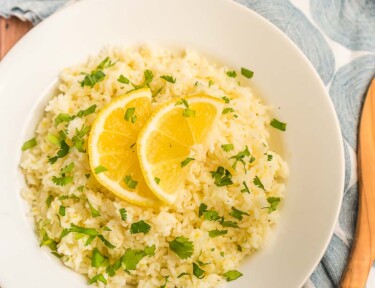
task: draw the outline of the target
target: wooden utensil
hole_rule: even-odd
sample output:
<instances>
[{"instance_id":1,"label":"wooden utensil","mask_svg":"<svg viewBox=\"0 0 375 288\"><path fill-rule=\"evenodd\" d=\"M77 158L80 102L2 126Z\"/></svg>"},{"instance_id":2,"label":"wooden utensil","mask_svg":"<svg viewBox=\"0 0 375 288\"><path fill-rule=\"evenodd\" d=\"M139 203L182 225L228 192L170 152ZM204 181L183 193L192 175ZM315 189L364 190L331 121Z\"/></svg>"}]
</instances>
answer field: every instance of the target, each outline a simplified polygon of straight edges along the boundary
<instances>
[{"instance_id":1,"label":"wooden utensil","mask_svg":"<svg viewBox=\"0 0 375 288\"><path fill-rule=\"evenodd\" d=\"M342 288L365 288L370 269L375 259L375 79L374 77L368 91L365 101L360 122L358 149L359 195L359 207L356 232L350 257L342 278L341 283Z\"/></svg>"}]
</instances>

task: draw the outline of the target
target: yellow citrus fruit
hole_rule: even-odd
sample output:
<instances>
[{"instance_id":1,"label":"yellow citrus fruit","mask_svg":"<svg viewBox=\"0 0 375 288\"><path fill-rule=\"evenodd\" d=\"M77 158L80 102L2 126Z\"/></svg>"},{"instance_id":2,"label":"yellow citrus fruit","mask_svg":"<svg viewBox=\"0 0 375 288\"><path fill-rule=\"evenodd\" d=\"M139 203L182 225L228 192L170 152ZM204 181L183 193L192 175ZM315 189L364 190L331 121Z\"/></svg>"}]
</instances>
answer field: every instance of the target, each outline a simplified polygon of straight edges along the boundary
<instances>
[{"instance_id":1,"label":"yellow citrus fruit","mask_svg":"<svg viewBox=\"0 0 375 288\"><path fill-rule=\"evenodd\" d=\"M163 105L150 116L149 120L145 123L144 128L140 131L137 143L139 160L144 177L149 187L156 196L168 204L172 204L176 199L179 191L184 183L189 172L191 165L194 160L194 150L199 144L203 144L222 109L222 101L215 97L204 95L196 95L171 101Z\"/></svg>"},{"instance_id":2,"label":"yellow citrus fruit","mask_svg":"<svg viewBox=\"0 0 375 288\"><path fill-rule=\"evenodd\" d=\"M127 94L117 97L101 110L94 122L89 136L88 149L91 169L99 183L119 197L132 203L145 206L152 206L157 204L158 200L150 190L145 181L139 163L136 144L139 132L151 114L151 101L152 97L150 89L145 88L133 91Z\"/></svg>"}]
</instances>

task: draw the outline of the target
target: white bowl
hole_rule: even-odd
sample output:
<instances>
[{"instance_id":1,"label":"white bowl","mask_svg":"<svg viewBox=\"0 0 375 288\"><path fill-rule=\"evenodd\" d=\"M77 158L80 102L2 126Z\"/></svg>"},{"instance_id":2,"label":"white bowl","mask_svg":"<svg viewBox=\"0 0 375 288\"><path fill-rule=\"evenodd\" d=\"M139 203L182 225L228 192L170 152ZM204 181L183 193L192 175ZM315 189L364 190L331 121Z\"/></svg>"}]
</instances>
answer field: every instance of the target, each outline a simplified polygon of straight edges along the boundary
<instances>
[{"instance_id":1,"label":"white bowl","mask_svg":"<svg viewBox=\"0 0 375 288\"><path fill-rule=\"evenodd\" d=\"M0 88L1 102L0 125L1 136L0 197L0 285L4 288L35 287L86 287L85 279L64 266L45 249L39 247L31 219L25 215L29 209L20 196L20 189L25 184L18 167L22 143L33 135L36 124L49 97L48 92L56 82L59 70L85 60L88 55L96 53L106 44L123 44L152 43L192 48L236 68L247 67L256 72L251 81L260 91L266 102L276 107L276 117L288 123L286 132L281 134L285 149L284 155L289 163L291 172L280 221L262 250L246 260L240 268L244 275L228 287L291 288L301 286L316 266L323 254L331 237L341 204L344 170L342 140L337 119L331 102L319 77L312 66L296 46L274 26L255 13L231 1L225 0L157 0L86 0L70 6L57 13L39 25L24 37L7 55L0 66Z\"/></svg>"}]
</instances>

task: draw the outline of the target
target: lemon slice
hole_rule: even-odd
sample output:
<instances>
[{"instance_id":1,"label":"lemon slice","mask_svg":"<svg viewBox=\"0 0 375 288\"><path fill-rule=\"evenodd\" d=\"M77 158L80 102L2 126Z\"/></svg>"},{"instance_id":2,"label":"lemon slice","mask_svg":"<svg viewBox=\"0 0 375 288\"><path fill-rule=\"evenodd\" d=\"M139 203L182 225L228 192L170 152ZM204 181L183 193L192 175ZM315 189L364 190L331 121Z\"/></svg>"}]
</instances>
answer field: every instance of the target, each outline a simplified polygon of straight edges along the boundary
<instances>
[{"instance_id":1,"label":"lemon slice","mask_svg":"<svg viewBox=\"0 0 375 288\"><path fill-rule=\"evenodd\" d=\"M145 206L152 206L157 204L158 200L150 190L147 185L142 174L137 154L137 147L136 143L139 132L151 114L151 103L152 95L150 89L139 89L118 97L112 101L100 111L94 122L89 136L88 149L91 169L99 183L119 197L132 203Z\"/></svg>"},{"instance_id":2,"label":"lemon slice","mask_svg":"<svg viewBox=\"0 0 375 288\"><path fill-rule=\"evenodd\" d=\"M139 160L144 177L149 187L156 196L168 204L173 204L177 197L179 191L190 171L191 163L194 157L192 152L197 145L204 143L214 123L222 110L222 101L215 97L204 95L196 95L177 100L171 101L161 106L150 118L144 126L139 135L137 143Z\"/></svg>"}]
</instances>

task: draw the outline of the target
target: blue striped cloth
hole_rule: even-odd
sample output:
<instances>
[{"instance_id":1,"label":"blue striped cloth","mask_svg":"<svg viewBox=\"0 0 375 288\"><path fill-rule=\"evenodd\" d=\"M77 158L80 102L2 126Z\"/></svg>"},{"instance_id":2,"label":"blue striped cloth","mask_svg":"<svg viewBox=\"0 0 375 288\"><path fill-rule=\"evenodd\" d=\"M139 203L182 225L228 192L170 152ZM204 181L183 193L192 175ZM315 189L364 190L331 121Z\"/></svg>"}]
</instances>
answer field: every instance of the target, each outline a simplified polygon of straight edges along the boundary
<instances>
[{"instance_id":1,"label":"blue striped cloth","mask_svg":"<svg viewBox=\"0 0 375 288\"><path fill-rule=\"evenodd\" d=\"M346 165L345 183L343 204L337 225L329 246L323 258L305 286L320 288L338 287L340 279L348 257L355 230L355 226L358 202L358 189L356 169L357 130L360 111L366 91L372 79L375 75L375 0L236 0L266 18L281 29L289 38L297 44L311 62L319 74L327 89L336 109L343 133ZM0 7L0 15L7 17L14 15L24 20L28 20L37 24L67 2L69 0L1 0ZM375 265L370 274L367 287L375 287Z\"/></svg>"}]
</instances>

